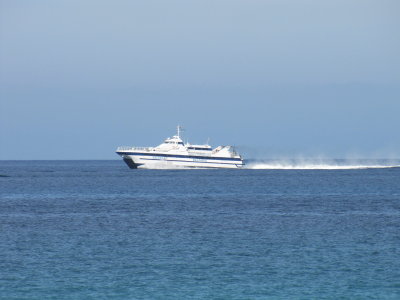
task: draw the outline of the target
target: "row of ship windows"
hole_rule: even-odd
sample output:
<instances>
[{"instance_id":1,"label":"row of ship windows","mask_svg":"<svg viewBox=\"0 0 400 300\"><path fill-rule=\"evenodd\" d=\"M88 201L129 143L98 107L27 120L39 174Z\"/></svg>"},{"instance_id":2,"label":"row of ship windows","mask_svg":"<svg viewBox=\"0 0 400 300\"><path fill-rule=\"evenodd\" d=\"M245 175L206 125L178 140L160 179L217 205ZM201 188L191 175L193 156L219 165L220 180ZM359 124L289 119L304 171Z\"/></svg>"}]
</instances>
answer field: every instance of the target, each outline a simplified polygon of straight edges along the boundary
<instances>
[{"instance_id":1,"label":"row of ship windows","mask_svg":"<svg viewBox=\"0 0 400 300\"><path fill-rule=\"evenodd\" d=\"M188 149L195 150L204 150L211 151L211 149L209 148L204 148L192 147L188 147Z\"/></svg>"},{"instance_id":2,"label":"row of ship windows","mask_svg":"<svg viewBox=\"0 0 400 300\"><path fill-rule=\"evenodd\" d=\"M188 149L195 150L203 150L210 151L213 149L207 148L192 147L188 147ZM184 145L183 142L173 143L175 142L164 142L167 144L175 144Z\"/></svg>"},{"instance_id":3,"label":"row of ship windows","mask_svg":"<svg viewBox=\"0 0 400 300\"><path fill-rule=\"evenodd\" d=\"M163 142L166 144L178 144L183 145L183 142L177 142L179 143L171 142Z\"/></svg>"}]
</instances>

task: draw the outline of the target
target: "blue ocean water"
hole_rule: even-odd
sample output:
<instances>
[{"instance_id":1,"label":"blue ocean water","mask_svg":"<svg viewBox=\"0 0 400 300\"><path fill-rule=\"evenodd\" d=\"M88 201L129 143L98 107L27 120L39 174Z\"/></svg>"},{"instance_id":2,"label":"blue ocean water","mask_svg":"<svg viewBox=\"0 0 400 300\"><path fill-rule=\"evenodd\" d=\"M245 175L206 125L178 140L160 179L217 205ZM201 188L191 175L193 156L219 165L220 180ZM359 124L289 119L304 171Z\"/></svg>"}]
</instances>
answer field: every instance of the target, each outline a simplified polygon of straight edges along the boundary
<instances>
[{"instance_id":1,"label":"blue ocean water","mask_svg":"<svg viewBox=\"0 0 400 300\"><path fill-rule=\"evenodd\" d=\"M400 299L400 168L340 169L308 170L299 169L249 170L131 170L121 161L0 161L0 299Z\"/></svg>"}]
</instances>

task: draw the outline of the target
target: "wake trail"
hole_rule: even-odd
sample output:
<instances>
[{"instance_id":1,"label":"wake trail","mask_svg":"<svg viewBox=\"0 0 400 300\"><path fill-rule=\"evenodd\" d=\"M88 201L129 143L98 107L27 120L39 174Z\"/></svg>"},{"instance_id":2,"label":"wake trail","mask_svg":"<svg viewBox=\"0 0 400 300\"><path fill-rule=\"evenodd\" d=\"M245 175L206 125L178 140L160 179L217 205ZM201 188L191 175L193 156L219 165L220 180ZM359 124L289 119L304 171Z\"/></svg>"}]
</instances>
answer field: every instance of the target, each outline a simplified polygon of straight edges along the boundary
<instances>
[{"instance_id":1,"label":"wake trail","mask_svg":"<svg viewBox=\"0 0 400 300\"><path fill-rule=\"evenodd\" d=\"M377 163L375 164L345 163L341 164L332 162L327 163L315 162L317 163L309 162L256 162L249 162L245 167L247 169L260 169L283 170L340 170L363 169L376 169L399 168L400 165L396 164L381 164Z\"/></svg>"}]
</instances>

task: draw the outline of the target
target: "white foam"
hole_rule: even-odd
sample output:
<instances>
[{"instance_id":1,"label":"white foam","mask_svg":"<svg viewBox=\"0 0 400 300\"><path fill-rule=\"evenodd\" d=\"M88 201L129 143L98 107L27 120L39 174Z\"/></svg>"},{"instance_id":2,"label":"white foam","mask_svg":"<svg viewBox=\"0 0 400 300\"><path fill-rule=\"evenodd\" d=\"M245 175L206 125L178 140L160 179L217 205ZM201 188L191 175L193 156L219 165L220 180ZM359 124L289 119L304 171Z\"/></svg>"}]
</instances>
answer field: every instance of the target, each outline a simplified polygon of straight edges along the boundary
<instances>
[{"instance_id":1,"label":"white foam","mask_svg":"<svg viewBox=\"0 0 400 300\"><path fill-rule=\"evenodd\" d=\"M247 169L270 169L293 170L339 170L362 169L376 169L391 168L400 167L400 165L392 164L382 164L376 163L372 164L351 163L345 162L341 163L331 162L315 162L309 161L305 162L299 161L300 162L292 161L277 161L259 162L255 161L248 164L246 166Z\"/></svg>"}]
</instances>

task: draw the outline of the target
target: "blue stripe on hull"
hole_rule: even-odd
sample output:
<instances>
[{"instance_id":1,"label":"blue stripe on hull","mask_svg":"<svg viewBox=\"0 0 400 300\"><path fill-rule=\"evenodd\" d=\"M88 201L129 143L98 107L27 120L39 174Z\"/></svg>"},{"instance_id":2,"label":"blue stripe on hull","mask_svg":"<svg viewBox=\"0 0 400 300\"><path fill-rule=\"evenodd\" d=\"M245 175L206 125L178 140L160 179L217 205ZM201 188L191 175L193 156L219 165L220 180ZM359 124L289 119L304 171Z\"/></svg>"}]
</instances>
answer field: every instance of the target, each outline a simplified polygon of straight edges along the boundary
<instances>
[{"instance_id":1,"label":"blue stripe on hull","mask_svg":"<svg viewBox=\"0 0 400 300\"><path fill-rule=\"evenodd\" d=\"M199 161L194 161L176 160L164 160L160 159L146 158L142 158L142 160L160 161L163 162L183 162L193 164L191 163L210 164L220 164L231 165L238 166L238 164L236 163L217 162L213 162ZM239 165L241 165L240 163Z\"/></svg>"}]
</instances>

